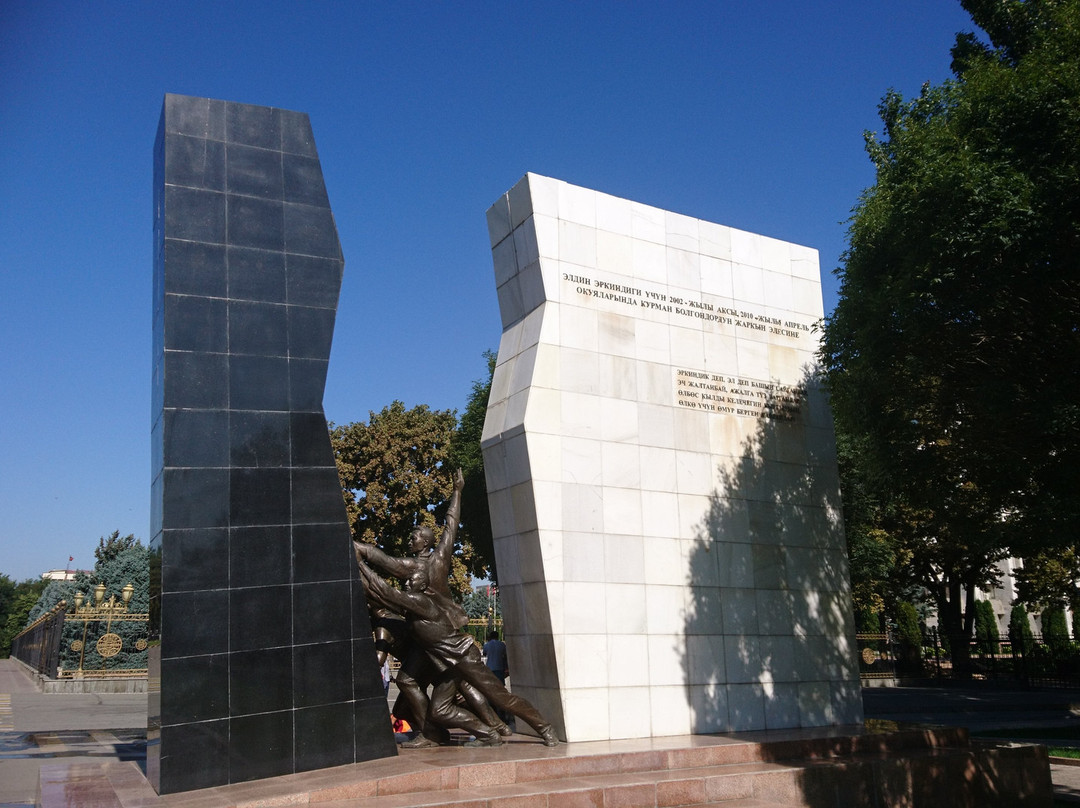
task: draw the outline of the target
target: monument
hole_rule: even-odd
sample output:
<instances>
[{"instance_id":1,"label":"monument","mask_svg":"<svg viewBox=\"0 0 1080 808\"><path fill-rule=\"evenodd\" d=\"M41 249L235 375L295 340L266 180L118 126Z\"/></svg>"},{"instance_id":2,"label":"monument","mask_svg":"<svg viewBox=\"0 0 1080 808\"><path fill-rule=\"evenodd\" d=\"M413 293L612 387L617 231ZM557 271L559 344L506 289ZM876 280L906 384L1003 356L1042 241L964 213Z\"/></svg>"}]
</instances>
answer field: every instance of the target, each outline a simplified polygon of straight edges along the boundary
<instances>
[{"instance_id":1,"label":"monument","mask_svg":"<svg viewBox=\"0 0 1080 808\"><path fill-rule=\"evenodd\" d=\"M815 322L823 315L819 269L815 251L528 173L487 212L503 330L482 442L510 658L514 665L513 687L550 718L565 741L855 724L862 716L831 414L814 374Z\"/></svg>"},{"instance_id":2,"label":"monument","mask_svg":"<svg viewBox=\"0 0 1080 808\"><path fill-rule=\"evenodd\" d=\"M363 590L352 554L351 538L322 404L343 260L308 117L296 111L167 94L155 144L152 574L151 612L161 643L152 648L147 776L160 794L351 763L396 754Z\"/></svg>"}]
</instances>

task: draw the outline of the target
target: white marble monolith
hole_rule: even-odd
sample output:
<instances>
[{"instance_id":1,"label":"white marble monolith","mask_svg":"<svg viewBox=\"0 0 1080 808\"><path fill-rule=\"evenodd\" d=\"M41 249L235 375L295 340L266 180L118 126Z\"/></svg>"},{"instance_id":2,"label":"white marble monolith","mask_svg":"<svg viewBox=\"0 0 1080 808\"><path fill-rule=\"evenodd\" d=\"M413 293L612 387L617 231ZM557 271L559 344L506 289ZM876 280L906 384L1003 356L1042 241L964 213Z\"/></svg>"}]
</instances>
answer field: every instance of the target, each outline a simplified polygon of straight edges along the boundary
<instances>
[{"instance_id":1,"label":"white marble monolith","mask_svg":"<svg viewBox=\"0 0 1080 808\"><path fill-rule=\"evenodd\" d=\"M684 216L529 173L487 212L503 330L482 441L513 687L548 715L568 741L851 724L862 718L831 414L814 376L815 324L823 314L817 250Z\"/></svg>"}]
</instances>

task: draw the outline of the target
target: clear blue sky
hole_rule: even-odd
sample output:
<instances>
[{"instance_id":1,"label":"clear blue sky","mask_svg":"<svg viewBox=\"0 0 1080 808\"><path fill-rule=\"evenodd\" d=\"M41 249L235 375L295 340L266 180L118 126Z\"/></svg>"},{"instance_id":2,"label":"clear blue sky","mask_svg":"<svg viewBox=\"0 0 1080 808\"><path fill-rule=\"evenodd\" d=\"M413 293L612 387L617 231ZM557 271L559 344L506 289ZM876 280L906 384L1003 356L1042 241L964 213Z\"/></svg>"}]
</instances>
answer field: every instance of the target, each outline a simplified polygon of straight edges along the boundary
<instances>
[{"instance_id":1,"label":"clear blue sky","mask_svg":"<svg viewBox=\"0 0 1080 808\"><path fill-rule=\"evenodd\" d=\"M89 568L98 539L115 529L149 539L152 149L164 93L173 92L300 110L310 114L346 262L325 403L327 416L338 423L362 420L394 400L460 410L501 334L484 211L527 171L820 249L827 310L835 303L835 278L850 209L873 177L861 134L878 126L876 104L890 86L912 95L923 82L946 79L954 34L973 26L958 4L949 0L633 2L72 2L68 0L5 0L0 6L0 571L19 579L67 564Z\"/></svg>"}]
</instances>

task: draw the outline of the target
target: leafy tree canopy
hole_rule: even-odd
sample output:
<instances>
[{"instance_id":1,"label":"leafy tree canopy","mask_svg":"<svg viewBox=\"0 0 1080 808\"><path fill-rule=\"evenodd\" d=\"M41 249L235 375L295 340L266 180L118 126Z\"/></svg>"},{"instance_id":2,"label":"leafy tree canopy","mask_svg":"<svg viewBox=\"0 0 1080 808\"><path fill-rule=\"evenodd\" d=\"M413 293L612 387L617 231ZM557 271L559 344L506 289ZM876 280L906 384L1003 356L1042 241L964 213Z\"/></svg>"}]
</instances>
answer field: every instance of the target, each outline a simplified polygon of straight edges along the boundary
<instances>
[{"instance_id":1,"label":"leafy tree canopy","mask_svg":"<svg viewBox=\"0 0 1080 808\"><path fill-rule=\"evenodd\" d=\"M1080 527L1080 394L1080 304L1080 0L966 0L962 3L990 40L961 33L952 52L955 78L908 99L890 90L879 107L884 131L867 135L867 149L877 171L876 183L862 195L851 218L838 306L825 323L822 352L838 427L858 447L857 471L880 502L874 525L886 531L919 580L933 593L946 632L971 636L975 587L995 583L995 562L1006 554L1027 556L1043 545L1073 543Z\"/></svg>"},{"instance_id":2,"label":"leafy tree canopy","mask_svg":"<svg viewBox=\"0 0 1080 808\"><path fill-rule=\"evenodd\" d=\"M454 487L448 460L452 434L457 424L454 411L434 411L424 404L407 410L402 402L396 401L378 413L370 412L368 421L339 426L331 425L331 439L343 488L348 516L354 540L374 544L393 556L409 556L408 539L413 527L424 524L434 527L441 525ZM468 560L472 555L471 546L462 540L452 563L450 590L463 594L469 590Z\"/></svg>"}]
</instances>

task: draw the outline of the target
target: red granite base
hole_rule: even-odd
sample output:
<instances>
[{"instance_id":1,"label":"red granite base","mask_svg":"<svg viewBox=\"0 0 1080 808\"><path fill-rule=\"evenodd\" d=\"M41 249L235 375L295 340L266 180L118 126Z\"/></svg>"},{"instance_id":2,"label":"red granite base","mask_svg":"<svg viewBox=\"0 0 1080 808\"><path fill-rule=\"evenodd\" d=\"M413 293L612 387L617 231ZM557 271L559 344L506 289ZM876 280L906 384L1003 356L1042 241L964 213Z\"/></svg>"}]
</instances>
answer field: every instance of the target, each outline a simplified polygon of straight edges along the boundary
<instances>
[{"instance_id":1,"label":"red granite base","mask_svg":"<svg viewBox=\"0 0 1080 808\"><path fill-rule=\"evenodd\" d=\"M660 738L568 744L551 749L521 735L502 747L481 749L447 748L403 751L398 757L204 790L157 796L134 763L82 763L49 765L42 768L39 805L48 808L77 805L87 808L266 808L290 805L323 805L335 808L414 808L451 805L461 808L615 808L619 806L801 806L942 805L987 808L994 806L1051 806L1053 796L1045 748L1022 745L973 746L962 728L876 733L824 730Z\"/></svg>"}]
</instances>

